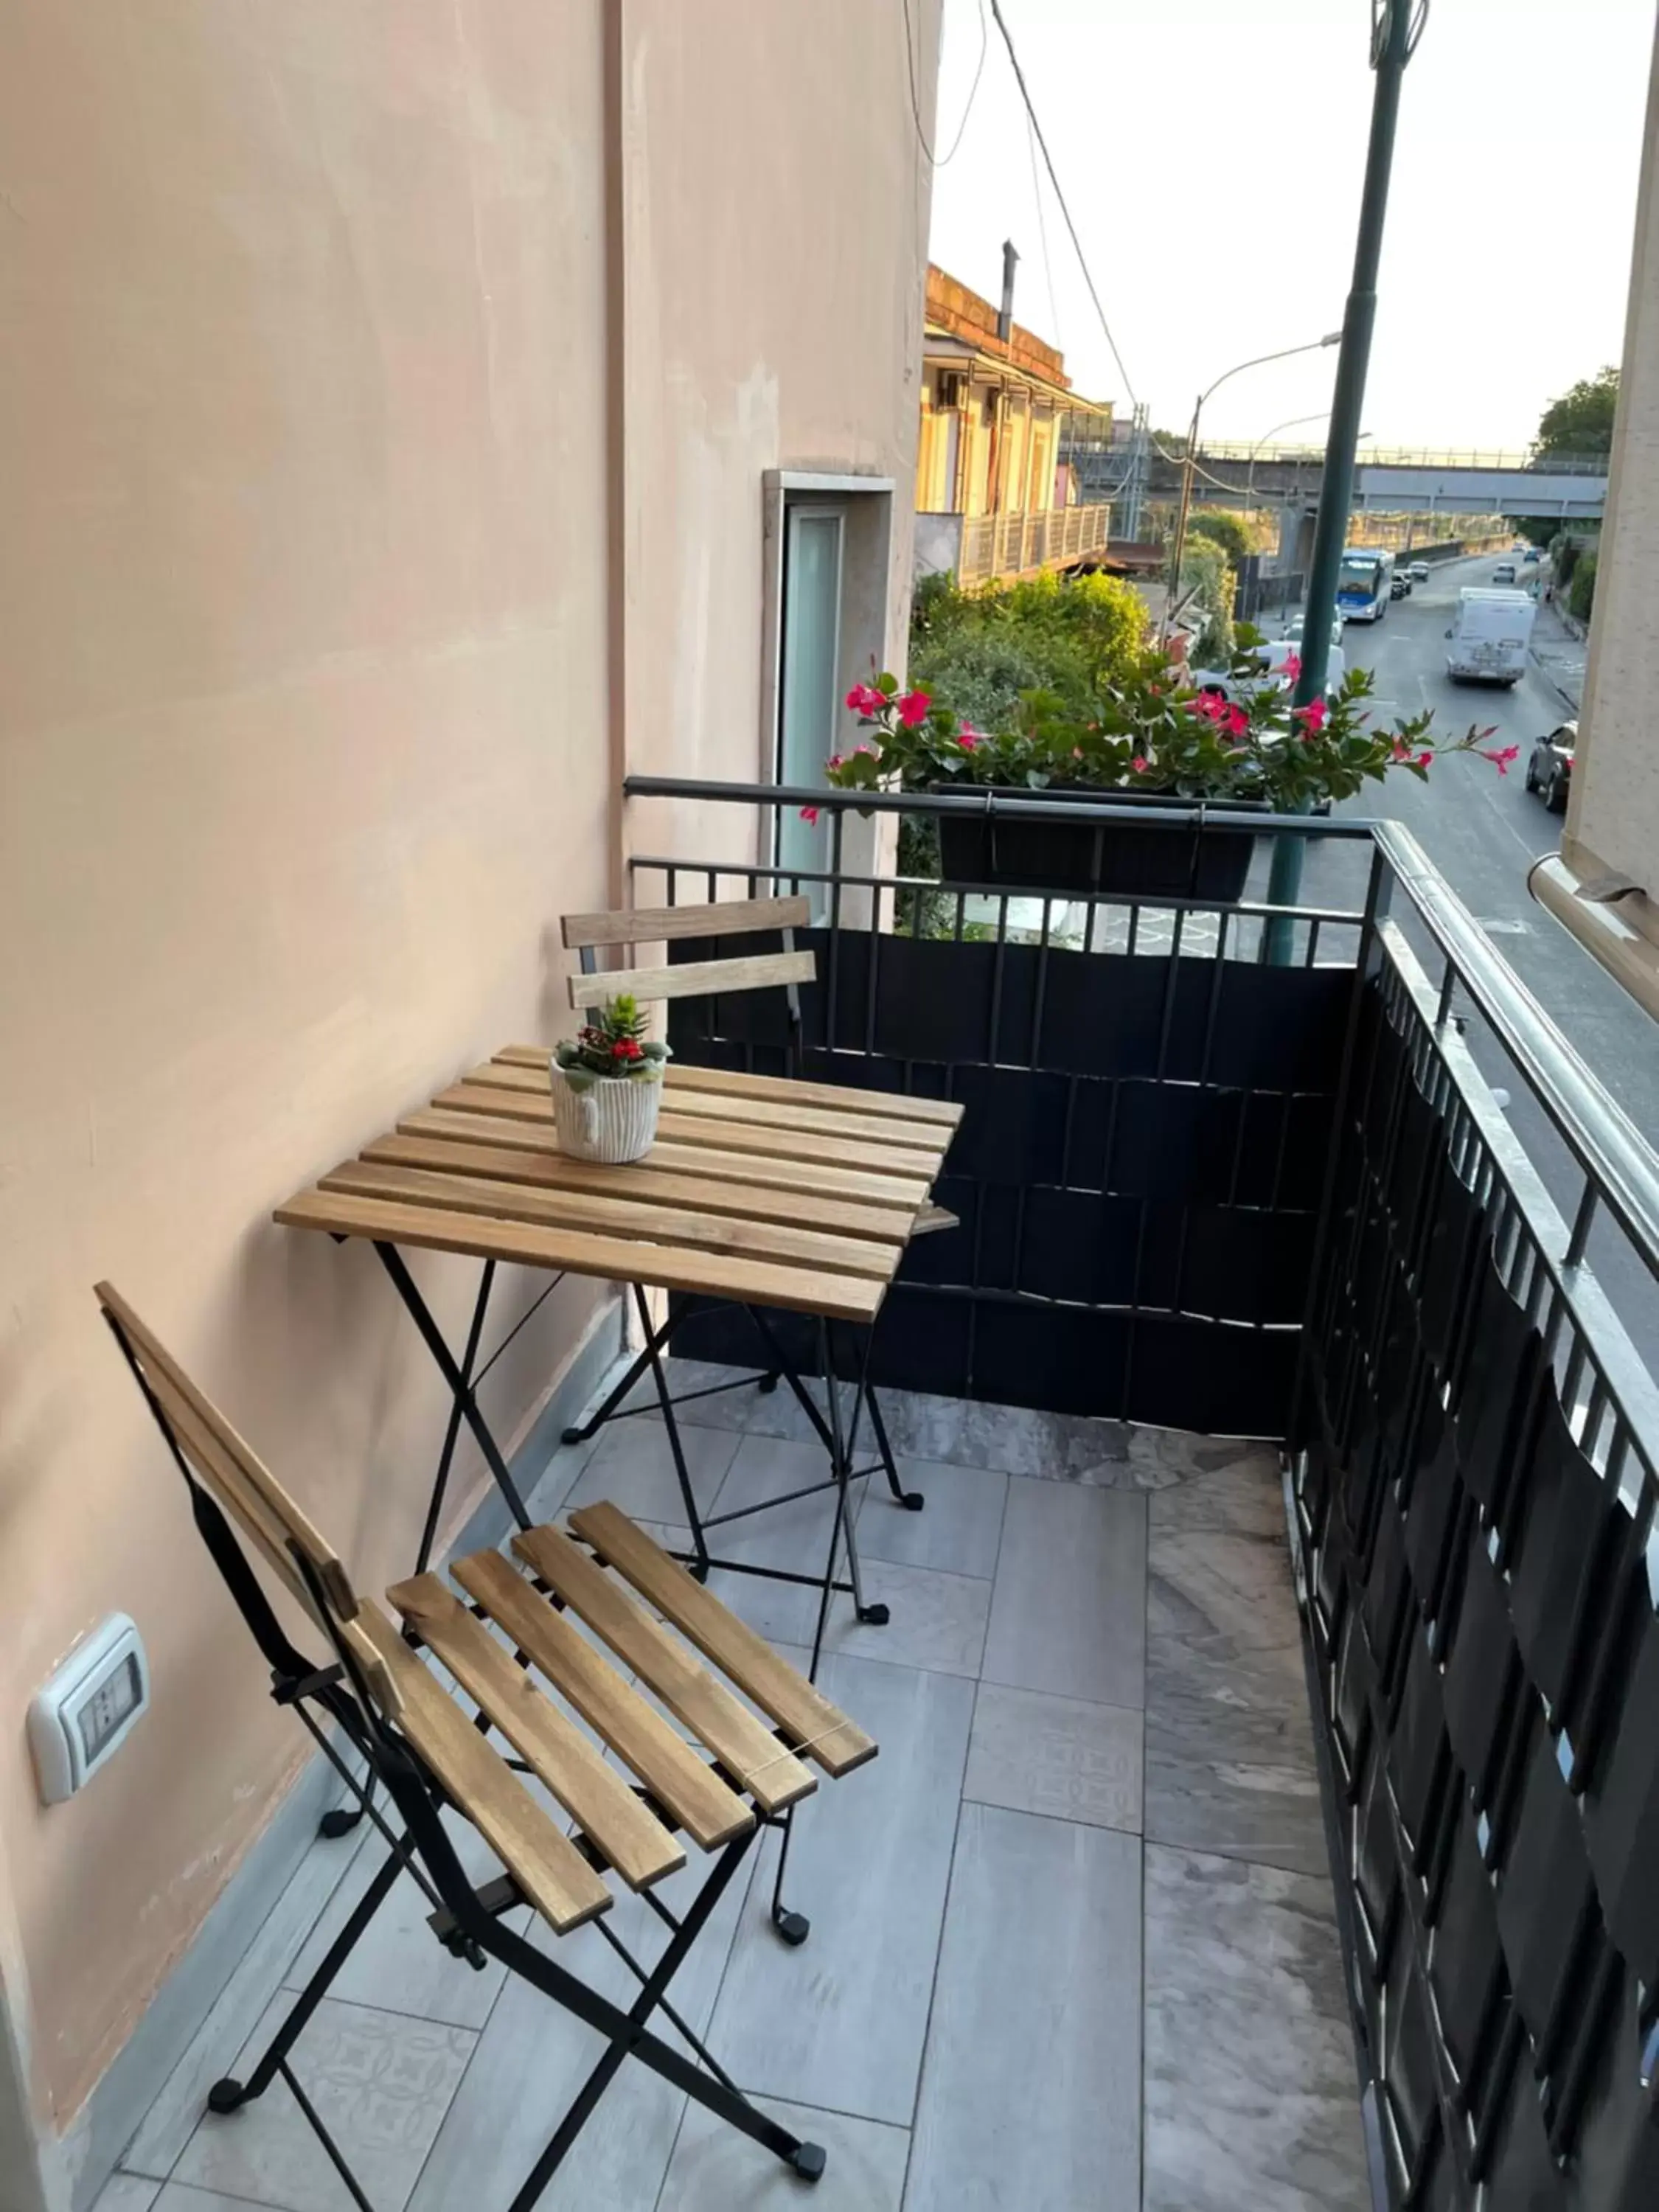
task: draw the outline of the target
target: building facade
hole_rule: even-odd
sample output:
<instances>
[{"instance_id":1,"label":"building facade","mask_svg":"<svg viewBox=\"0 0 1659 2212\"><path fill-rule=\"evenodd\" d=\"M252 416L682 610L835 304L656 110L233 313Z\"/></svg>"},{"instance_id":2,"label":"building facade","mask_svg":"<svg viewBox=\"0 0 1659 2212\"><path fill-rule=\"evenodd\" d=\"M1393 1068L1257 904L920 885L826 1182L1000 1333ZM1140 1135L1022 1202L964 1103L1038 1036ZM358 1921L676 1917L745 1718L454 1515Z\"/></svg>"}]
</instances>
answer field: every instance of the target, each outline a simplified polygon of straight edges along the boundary
<instances>
[{"instance_id":1,"label":"building facade","mask_svg":"<svg viewBox=\"0 0 1659 2212\"><path fill-rule=\"evenodd\" d=\"M730 0L570 0L560 6L179 0L127 39L104 12L25 3L12 12L0 112L9 162L0 278L14 334L0 373L6 653L0 659L0 1103L4 1385L0 1680L12 1721L0 1759L0 2199L8 2212L84 2206L212 1983L215 1900L264 1851L297 1774L294 1730L271 1706L204 1553L179 1535L184 1498L96 1313L92 1283L116 1282L350 1549L362 1583L379 1586L410 1559L444 1410L440 1383L368 1254L274 1227L271 1207L507 1037L557 1034L557 915L619 903L629 850L695 848L697 825L619 796L630 768L763 780L820 760L850 728L840 696L872 660L902 665L908 608L930 178L908 90L905 15L881 0L801 12ZM154 1668L154 1705L120 1753L78 1796L42 1806L20 1724L27 1699L81 1636L117 1610L137 1619ZM615 1342L617 1309L601 1285L567 1281L489 1376L485 1402L500 1433L526 1434L554 1386ZM909 9L926 125L938 62L939 0ZM421 1277L444 1327L459 1328L461 1273L434 1262Z\"/></svg>"},{"instance_id":2,"label":"building facade","mask_svg":"<svg viewBox=\"0 0 1659 2212\"><path fill-rule=\"evenodd\" d=\"M1082 400L1073 392L1061 355L964 285L928 265L915 489L915 562L918 574L951 570L967 584L1073 566L1103 550L1109 534L1109 505L1083 502L1060 449L1069 423L1107 438L1111 429L1111 404Z\"/></svg>"},{"instance_id":3,"label":"building facade","mask_svg":"<svg viewBox=\"0 0 1659 2212\"><path fill-rule=\"evenodd\" d=\"M1532 878L1535 894L1653 1013L1659 1014L1659 748L1654 732L1654 700L1659 694L1659 610L1652 584L1659 552L1659 53L1656 47L1646 120L1620 391L1570 800L1559 855L1540 863Z\"/></svg>"}]
</instances>

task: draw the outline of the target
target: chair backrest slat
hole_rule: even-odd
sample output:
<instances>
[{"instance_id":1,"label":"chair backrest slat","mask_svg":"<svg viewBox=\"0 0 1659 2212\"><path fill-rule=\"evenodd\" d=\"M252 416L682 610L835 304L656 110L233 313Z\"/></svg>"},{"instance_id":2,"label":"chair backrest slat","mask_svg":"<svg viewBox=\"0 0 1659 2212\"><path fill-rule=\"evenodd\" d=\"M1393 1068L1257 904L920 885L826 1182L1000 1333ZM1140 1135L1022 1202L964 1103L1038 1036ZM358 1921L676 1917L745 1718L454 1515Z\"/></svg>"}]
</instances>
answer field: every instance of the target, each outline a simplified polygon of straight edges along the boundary
<instances>
[{"instance_id":1,"label":"chair backrest slat","mask_svg":"<svg viewBox=\"0 0 1659 2212\"><path fill-rule=\"evenodd\" d=\"M659 1000L747 991L812 981L816 974L813 954L793 951L714 961L687 963L651 969L620 969L568 976L569 1005L579 1010L600 1005L620 992L628 992L639 1000Z\"/></svg>"},{"instance_id":2,"label":"chair backrest slat","mask_svg":"<svg viewBox=\"0 0 1659 2212\"><path fill-rule=\"evenodd\" d=\"M562 922L563 945L573 950L779 931L807 927L811 908L805 896L765 899L761 898L564 916Z\"/></svg>"},{"instance_id":3,"label":"chair backrest slat","mask_svg":"<svg viewBox=\"0 0 1659 2212\"><path fill-rule=\"evenodd\" d=\"M184 1425L174 1417L181 1407L204 1454L198 1464L209 1486L243 1527L250 1527L251 1502L256 1500L261 1539L274 1542L279 1553L290 1540L306 1555L339 1620L354 1620L360 1604L343 1561L301 1509L218 1410L193 1384L176 1361L112 1285L100 1282L94 1290L101 1305L118 1325L148 1384L185 1444ZM289 1561L287 1570L295 1582L304 1584ZM201 1444L210 1439L210 1453Z\"/></svg>"}]
</instances>

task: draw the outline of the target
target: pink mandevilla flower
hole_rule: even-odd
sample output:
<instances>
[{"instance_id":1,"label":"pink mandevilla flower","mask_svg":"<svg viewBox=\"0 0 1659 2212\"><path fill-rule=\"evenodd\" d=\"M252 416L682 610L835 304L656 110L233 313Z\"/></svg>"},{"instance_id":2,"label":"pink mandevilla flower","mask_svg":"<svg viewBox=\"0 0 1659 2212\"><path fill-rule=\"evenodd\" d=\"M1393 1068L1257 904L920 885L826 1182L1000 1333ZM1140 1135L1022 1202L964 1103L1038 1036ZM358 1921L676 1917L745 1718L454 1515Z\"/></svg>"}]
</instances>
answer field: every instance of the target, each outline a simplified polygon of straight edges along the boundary
<instances>
[{"instance_id":1,"label":"pink mandevilla flower","mask_svg":"<svg viewBox=\"0 0 1659 2212\"><path fill-rule=\"evenodd\" d=\"M1432 748L1425 747L1417 754L1417 764L1425 768L1432 761L1434 755Z\"/></svg>"},{"instance_id":2,"label":"pink mandevilla flower","mask_svg":"<svg viewBox=\"0 0 1659 2212\"><path fill-rule=\"evenodd\" d=\"M1132 759L1131 765L1132 770L1136 774L1143 774L1146 772L1149 763L1146 757L1137 756Z\"/></svg>"},{"instance_id":3,"label":"pink mandevilla flower","mask_svg":"<svg viewBox=\"0 0 1659 2212\"><path fill-rule=\"evenodd\" d=\"M1506 775L1510 763L1518 757L1520 750L1519 744L1511 744L1500 750L1491 750L1482 749L1482 757L1493 763L1501 775Z\"/></svg>"},{"instance_id":4,"label":"pink mandevilla flower","mask_svg":"<svg viewBox=\"0 0 1659 2212\"><path fill-rule=\"evenodd\" d=\"M1322 730L1326 722L1328 711L1325 701L1320 697L1304 708L1294 710L1296 718L1303 723L1305 735L1311 737Z\"/></svg>"},{"instance_id":5,"label":"pink mandevilla flower","mask_svg":"<svg viewBox=\"0 0 1659 2212\"><path fill-rule=\"evenodd\" d=\"M816 826L820 817L820 809L816 805L803 805L800 810L800 818L811 826Z\"/></svg>"},{"instance_id":6,"label":"pink mandevilla flower","mask_svg":"<svg viewBox=\"0 0 1659 2212\"><path fill-rule=\"evenodd\" d=\"M1226 719L1227 734L1236 738L1243 737L1249 729L1249 717L1242 708L1233 705L1227 710Z\"/></svg>"},{"instance_id":7,"label":"pink mandevilla flower","mask_svg":"<svg viewBox=\"0 0 1659 2212\"><path fill-rule=\"evenodd\" d=\"M828 769L832 771L840 769L843 764L843 756L839 753L836 753L831 755L827 763Z\"/></svg>"},{"instance_id":8,"label":"pink mandevilla flower","mask_svg":"<svg viewBox=\"0 0 1659 2212\"><path fill-rule=\"evenodd\" d=\"M926 718L930 709L931 701L928 694L920 690L914 690L902 696L897 702L897 712L902 725L908 728L916 727Z\"/></svg>"},{"instance_id":9,"label":"pink mandevilla flower","mask_svg":"<svg viewBox=\"0 0 1659 2212\"><path fill-rule=\"evenodd\" d=\"M1280 672L1285 681L1292 686L1299 678L1302 669L1302 660L1297 653L1291 653L1286 657Z\"/></svg>"},{"instance_id":10,"label":"pink mandevilla flower","mask_svg":"<svg viewBox=\"0 0 1659 2212\"><path fill-rule=\"evenodd\" d=\"M885 704L884 695L875 686L859 682L847 694L845 704L854 712L869 715L878 714Z\"/></svg>"}]
</instances>

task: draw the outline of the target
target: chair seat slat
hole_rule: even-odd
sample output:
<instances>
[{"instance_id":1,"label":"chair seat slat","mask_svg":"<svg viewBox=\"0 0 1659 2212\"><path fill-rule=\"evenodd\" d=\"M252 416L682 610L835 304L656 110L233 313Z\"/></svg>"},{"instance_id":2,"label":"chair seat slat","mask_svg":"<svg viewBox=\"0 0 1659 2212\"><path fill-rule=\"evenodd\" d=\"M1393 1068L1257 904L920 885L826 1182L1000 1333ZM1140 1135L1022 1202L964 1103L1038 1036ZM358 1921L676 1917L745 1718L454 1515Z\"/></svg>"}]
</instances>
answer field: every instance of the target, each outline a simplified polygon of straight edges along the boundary
<instances>
[{"instance_id":1,"label":"chair seat slat","mask_svg":"<svg viewBox=\"0 0 1659 2212\"><path fill-rule=\"evenodd\" d=\"M377 1607L368 1603L360 1612L359 1623L392 1676L404 1703L398 1725L465 1817L473 1822L532 1905L558 1933L566 1933L610 1908L613 1897L605 1881L533 1800L510 1769L466 1718Z\"/></svg>"},{"instance_id":2,"label":"chair seat slat","mask_svg":"<svg viewBox=\"0 0 1659 2212\"><path fill-rule=\"evenodd\" d=\"M436 1576L427 1572L391 1588L386 1595L618 1873L636 1891L681 1869L686 1852L572 1723L540 1692L533 1680Z\"/></svg>"},{"instance_id":3,"label":"chair seat slat","mask_svg":"<svg viewBox=\"0 0 1659 2212\"><path fill-rule=\"evenodd\" d=\"M583 1637L498 1553L485 1551L456 1562L452 1570L457 1583L480 1604L703 1850L714 1849L752 1826L753 1813L656 1711L627 1684Z\"/></svg>"},{"instance_id":4,"label":"chair seat slat","mask_svg":"<svg viewBox=\"0 0 1659 2212\"><path fill-rule=\"evenodd\" d=\"M641 1679L684 1724L693 1730L734 1778L743 1784L766 1811L775 1812L812 1790L815 1779L741 1703L637 1604L626 1590L558 1530L544 1525L514 1535L514 1549Z\"/></svg>"},{"instance_id":5,"label":"chair seat slat","mask_svg":"<svg viewBox=\"0 0 1659 2212\"><path fill-rule=\"evenodd\" d=\"M571 1528L697 1647L832 1776L842 1775L876 1755L877 1745L768 1644L608 1501L580 1508L569 1516Z\"/></svg>"}]
</instances>

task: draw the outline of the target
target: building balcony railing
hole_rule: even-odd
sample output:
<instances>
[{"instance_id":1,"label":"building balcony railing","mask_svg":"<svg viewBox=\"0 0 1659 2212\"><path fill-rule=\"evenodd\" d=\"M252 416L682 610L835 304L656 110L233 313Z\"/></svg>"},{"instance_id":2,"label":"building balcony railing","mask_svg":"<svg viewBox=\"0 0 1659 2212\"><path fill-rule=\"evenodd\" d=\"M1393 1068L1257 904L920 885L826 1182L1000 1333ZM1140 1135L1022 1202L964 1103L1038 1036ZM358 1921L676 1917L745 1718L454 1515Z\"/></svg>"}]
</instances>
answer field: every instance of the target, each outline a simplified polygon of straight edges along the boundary
<instances>
[{"instance_id":1,"label":"building balcony railing","mask_svg":"<svg viewBox=\"0 0 1659 2212\"><path fill-rule=\"evenodd\" d=\"M712 860L641 852L629 862L641 907L799 886L814 902L817 981L801 991L798 1071L807 1077L962 1099L969 1109L936 1196L962 1225L916 1243L884 1313L871 1375L892 1389L1025 1409L1051 1420L1061 1484L1076 1423L1262 1439L1279 1456L1306 1675L1282 1691L1285 1726L1313 1724L1376 2203L1626 2212L1659 2202L1659 1392L1650 1357L1659 1304L1659 1162L1399 824L1167 811L1154 823L1126 804L836 793L633 777L635 802L670 801ZM1246 896L1131 896L1101 883L1105 834L1131 825L1188 856L1194 886L1212 841L1246 831L1311 838L1306 903L1285 908ZM1014 819L1097 833L1086 889L895 874L848 853L885 851L895 817L916 852L915 822L972 819L990 856ZM750 998L676 1004L675 1050L692 1060L778 1072L791 1045L784 1012ZM796 872L762 864L779 806L822 809L820 866ZM714 1362L741 1357L718 1315L690 1314L676 1349ZM1281 2118L1307 2084L1274 2075Z\"/></svg>"},{"instance_id":2,"label":"building balcony railing","mask_svg":"<svg viewBox=\"0 0 1659 2212\"><path fill-rule=\"evenodd\" d=\"M953 569L963 584L977 584L996 578L1031 574L1076 562L1104 550L1109 536L1110 507L1103 503L969 517L958 514L927 513L917 514L917 562L922 572Z\"/></svg>"}]
</instances>

